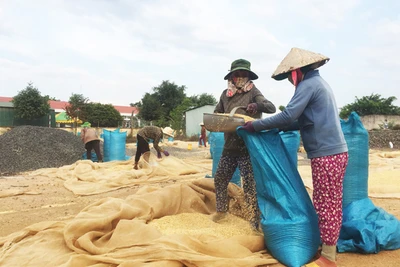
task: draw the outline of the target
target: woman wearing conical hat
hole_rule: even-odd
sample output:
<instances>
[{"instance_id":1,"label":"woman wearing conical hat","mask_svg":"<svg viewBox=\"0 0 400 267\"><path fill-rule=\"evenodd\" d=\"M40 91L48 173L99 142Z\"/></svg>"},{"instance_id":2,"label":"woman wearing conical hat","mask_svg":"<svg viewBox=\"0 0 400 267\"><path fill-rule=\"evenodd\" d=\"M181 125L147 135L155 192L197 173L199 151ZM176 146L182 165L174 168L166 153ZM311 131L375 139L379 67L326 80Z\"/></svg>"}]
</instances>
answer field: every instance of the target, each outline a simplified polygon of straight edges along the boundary
<instances>
[{"instance_id":1,"label":"woman wearing conical hat","mask_svg":"<svg viewBox=\"0 0 400 267\"><path fill-rule=\"evenodd\" d=\"M137 136L137 150L135 156L135 160L133 169L138 170L139 168L138 164L141 157L143 155L145 162L149 162L150 153L149 155L150 148L149 144L152 139L154 149L157 151L157 155L158 159L162 158L161 152L166 156L169 156L169 152L163 149L159 146L159 142L161 142L166 137L173 137L174 133L173 129L169 127L162 128L155 126L146 126L138 131Z\"/></svg>"},{"instance_id":2,"label":"woman wearing conical hat","mask_svg":"<svg viewBox=\"0 0 400 267\"><path fill-rule=\"evenodd\" d=\"M317 266L332 267L336 266L336 247L342 223L342 212L343 180L348 160L347 145L342 131L334 94L327 82L321 77L317 68L325 64L330 59L322 55L298 48L292 48L288 55L282 61L271 77L277 80L288 79L295 87L294 95L284 111L274 116L246 123L242 128L251 132L277 128L287 130L300 130L304 147L311 161L313 185L313 201L319 220L319 227L322 244L321 257L306 266Z\"/></svg>"}]
</instances>

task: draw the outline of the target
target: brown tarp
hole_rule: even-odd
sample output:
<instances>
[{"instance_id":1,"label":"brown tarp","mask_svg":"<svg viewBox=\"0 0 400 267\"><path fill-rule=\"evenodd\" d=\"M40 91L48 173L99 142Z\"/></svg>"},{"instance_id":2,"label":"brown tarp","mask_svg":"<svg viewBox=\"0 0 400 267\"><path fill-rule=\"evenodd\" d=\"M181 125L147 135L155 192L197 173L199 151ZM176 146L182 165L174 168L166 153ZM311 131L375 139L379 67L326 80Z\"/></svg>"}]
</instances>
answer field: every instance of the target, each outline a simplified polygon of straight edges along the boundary
<instances>
[{"instance_id":1,"label":"brown tarp","mask_svg":"<svg viewBox=\"0 0 400 267\"><path fill-rule=\"evenodd\" d=\"M107 192L121 188L126 187L164 182L171 180L177 180L182 181L188 179L192 179L204 177L204 164L193 164L172 156L162 158L162 160L158 160L154 154L150 154L149 162L144 161L143 156L139 164L141 169L137 170L133 170L133 159L122 161L115 161L100 163L95 163L90 160L80 160L73 164L60 167L61 168L48 168L40 169L29 174L30 176L34 177L47 176L45 177L58 178L64 180L64 186L76 195L92 195Z\"/></svg>"},{"instance_id":2,"label":"brown tarp","mask_svg":"<svg viewBox=\"0 0 400 267\"><path fill-rule=\"evenodd\" d=\"M227 238L216 237L213 233L196 235L179 234L167 235L162 234L156 227L149 223L154 219L181 213L194 213L210 214L215 211L215 197L213 179L200 179L188 183L176 184L163 188L147 186L143 187L135 194L124 199L112 198L105 198L94 203L82 210L75 218L65 222L43 222L32 225L20 231L5 237L0 238L0 265L5 266L153 266L173 267L178 266L241 266L246 267L272 264L278 262L265 252L263 235L244 235ZM230 205L230 210L234 213L240 214L243 206L243 191L232 183L229 187Z\"/></svg>"}]
</instances>

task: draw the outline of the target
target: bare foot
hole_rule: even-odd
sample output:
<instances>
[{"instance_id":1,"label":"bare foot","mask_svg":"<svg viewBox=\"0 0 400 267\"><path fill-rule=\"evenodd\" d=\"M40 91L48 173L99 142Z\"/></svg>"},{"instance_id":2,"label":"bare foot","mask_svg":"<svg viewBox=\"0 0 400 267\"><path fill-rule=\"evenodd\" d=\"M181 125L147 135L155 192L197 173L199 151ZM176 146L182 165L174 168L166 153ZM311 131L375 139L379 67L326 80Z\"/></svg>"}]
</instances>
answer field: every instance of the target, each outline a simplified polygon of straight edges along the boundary
<instances>
[{"instance_id":1,"label":"bare foot","mask_svg":"<svg viewBox=\"0 0 400 267\"><path fill-rule=\"evenodd\" d=\"M226 212L216 212L216 213L212 215L211 219L215 222L218 222L222 220L227 217L228 213Z\"/></svg>"},{"instance_id":2,"label":"bare foot","mask_svg":"<svg viewBox=\"0 0 400 267\"><path fill-rule=\"evenodd\" d=\"M337 267L336 263L329 260L322 256L316 260L303 266L304 267Z\"/></svg>"}]
</instances>

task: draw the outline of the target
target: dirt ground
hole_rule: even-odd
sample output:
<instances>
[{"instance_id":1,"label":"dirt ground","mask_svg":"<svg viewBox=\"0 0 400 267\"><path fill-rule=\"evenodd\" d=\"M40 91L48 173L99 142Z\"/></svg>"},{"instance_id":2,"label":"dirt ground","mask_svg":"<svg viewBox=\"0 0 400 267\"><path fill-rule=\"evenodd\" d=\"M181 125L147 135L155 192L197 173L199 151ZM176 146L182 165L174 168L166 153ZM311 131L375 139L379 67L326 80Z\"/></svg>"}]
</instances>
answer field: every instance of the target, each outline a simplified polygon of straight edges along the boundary
<instances>
[{"instance_id":1,"label":"dirt ground","mask_svg":"<svg viewBox=\"0 0 400 267\"><path fill-rule=\"evenodd\" d=\"M43 221L61 221L71 219L85 207L97 200L108 197L124 198L136 192L139 186L135 186L101 194L89 196L77 196L63 186L63 180L41 177L40 179L21 174L21 175L9 177L0 177L0 196L1 198L1 191L7 189L21 189L30 191L32 195L18 195L9 197L5 197L0 199L0 236L5 236L14 232L18 231L31 224ZM393 267L400 266L400 249L393 251L383 251L377 254L370 255L366 255L351 253L342 253L338 254L338 266L348 267L357 266L382 267ZM192 150L187 150L187 143L177 148L169 150L171 154L184 158L209 158L209 150L204 148L197 148L196 142L190 142L194 145ZM400 219L400 199L395 199L371 198L374 204ZM162 187L173 183L172 181L157 184ZM210 170L207 174L211 174L212 159L210 159ZM306 159L298 163L301 164L308 164ZM274 264L273 267L284 266L279 264Z\"/></svg>"}]
</instances>

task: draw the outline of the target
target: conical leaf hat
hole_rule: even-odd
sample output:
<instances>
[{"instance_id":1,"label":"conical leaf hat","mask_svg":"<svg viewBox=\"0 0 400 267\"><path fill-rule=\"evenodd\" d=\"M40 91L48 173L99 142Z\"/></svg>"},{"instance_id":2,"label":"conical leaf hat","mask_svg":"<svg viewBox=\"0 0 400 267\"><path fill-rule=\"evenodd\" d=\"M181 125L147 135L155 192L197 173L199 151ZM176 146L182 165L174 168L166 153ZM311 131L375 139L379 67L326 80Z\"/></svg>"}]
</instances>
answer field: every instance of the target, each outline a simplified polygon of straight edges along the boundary
<instances>
[{"instance_id":1,"label":"conical leaf hat","mask_svg":"<svg viewBox=\"0 0 400 267\"><path fill-rule=\"evenodd\" d=\"M311 68L315 69L325 64L329 59L329 58L321 54L316 53L302 49L298 48L292 48L285 58L281 62L271 77L277 80L281 80L286 79L291 71L305 66L312 65Z\"/></svg>"}]
</instances>

